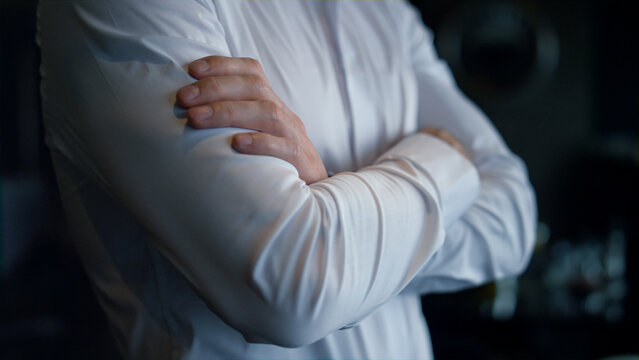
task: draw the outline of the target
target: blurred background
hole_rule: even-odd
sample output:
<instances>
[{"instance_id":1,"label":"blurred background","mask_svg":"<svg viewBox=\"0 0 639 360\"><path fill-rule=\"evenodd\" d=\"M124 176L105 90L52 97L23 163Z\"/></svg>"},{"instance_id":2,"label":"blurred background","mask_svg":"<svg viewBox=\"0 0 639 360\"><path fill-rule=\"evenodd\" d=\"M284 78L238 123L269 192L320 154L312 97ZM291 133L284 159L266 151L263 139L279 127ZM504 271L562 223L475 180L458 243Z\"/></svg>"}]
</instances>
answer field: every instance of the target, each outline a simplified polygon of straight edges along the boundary
<instances>
[{"instance_id":1,"label":"blurred background","mask_svg":"<svg viewBox=\"0 0 639 360\"><path fill-rule=\"evenodd\" d=\"M461 88L487 113L512 149L526 161L538 197L539 217L537 247L528 270L517 279L507 279L459 293L424 296L423 306L430 328L437 359L597 359L622 354L639 354L639 337L638 288L637 244L639 240L638 189L639 70L637 13L629 2L594 0L572 1L494 1L444 0L415 2L428 26L435 32L438 53L449 63ZM68 239L53 174L43 138L38 91L39 52L35 43L35 0L0 0L0 197L0 359L45 358L78 359L118 359L111 335Z\"/></svg>"}]
</instances>

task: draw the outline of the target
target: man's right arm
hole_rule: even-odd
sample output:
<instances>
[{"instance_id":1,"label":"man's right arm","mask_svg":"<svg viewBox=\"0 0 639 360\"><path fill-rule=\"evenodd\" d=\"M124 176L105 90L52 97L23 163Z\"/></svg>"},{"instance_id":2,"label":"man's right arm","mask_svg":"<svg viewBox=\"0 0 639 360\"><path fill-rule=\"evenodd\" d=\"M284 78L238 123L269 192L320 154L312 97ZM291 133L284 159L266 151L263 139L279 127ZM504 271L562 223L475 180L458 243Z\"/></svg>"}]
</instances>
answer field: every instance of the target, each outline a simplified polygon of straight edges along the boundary
<instances>
[{"instance_id":1,"label":"man's right arm","mask_svg":"<svg viewBox=\"0 0 639 360\"><path fill-rule=\"evenodd\" d=\"M40 7L44 110L49 143L123 205L150 234L159 250L179 269L217 314L252 341L269 342L284 346L307 345L338 329L360 320L402 290L445 239L440 193L455 193L456 188L466 188L469 195L478 188L477 174L471 164L455 150L425 134L413 135L401 142L374 165L355 173L342 173L307 187L291 164L273 157L245 155L233 151L229 142L238 129L193 130L174 113L175 90L193 81L183 68L192 60L213 54L229 56L223 32L210 2L44 1Z\"/></svg>"}]
</instances>

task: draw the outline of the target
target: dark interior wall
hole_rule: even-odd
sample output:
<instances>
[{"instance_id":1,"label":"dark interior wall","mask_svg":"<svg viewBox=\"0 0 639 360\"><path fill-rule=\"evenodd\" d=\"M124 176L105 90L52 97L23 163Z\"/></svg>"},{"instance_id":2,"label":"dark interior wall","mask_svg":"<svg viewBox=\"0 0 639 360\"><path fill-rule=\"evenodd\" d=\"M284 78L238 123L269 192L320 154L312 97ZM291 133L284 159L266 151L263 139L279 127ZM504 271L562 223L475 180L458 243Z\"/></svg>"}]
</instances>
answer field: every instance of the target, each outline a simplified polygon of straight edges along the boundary
<instances>
[{"instance_id":1,"label":"dark interior wall","mask_svg":"<svg viewBox=\"0 0 639 360\"><path fill-rule=\"evenodd\" d=\"M35 41L35 1L28 0L24 1L3 1L0 6L0 26L1 31L0 63L2 67L0 71L1 92L0 104L2 111L2 122L0 126L2 137L2 142L0 146L3 156L0 160L3 174L38 174L46 164L46 159L42 159L44 146L41 140L42 131L39 125L40 113L40 106L38 100L38 77L37 72L39 61L39 57Z\"/></svg>"},{"instance_id":2,"label":"dark interior wall","mask_svg":"<svg viewBox=\"0 0 639 360\"><path fill-rule=\"evenodd\" d=\"M40 111L38 67L39 54L35 39L36 0L1 0L0 5L0 263L0 359L114 359L118 356L103 315L99 308L80 264L69 243L53 173L44 141Z\"/></svg>"},{"instance_id":3,"label":"dark interior wall","mask_svg":"<svg viewBox=\"0 0 639 360\"><path fill-rule=\"evenodd\" d=\"M636 42L638 13L625 1L484 1L454 0L415 2L428 26L434 31L438 52L450 65L460 86L489 116L512 149L525 160L538 197L540 228L538 232L538 247L528 270L516 281L499 282L456 294L430 295L423 298L424 311L431 327L436 358L496 358L593 359L620 353L639 353L639 328L636 308L638 280L636 263L639 215L637 210L639 101L639 60ZM607 270L595 270L622 263L625 270L622 281ZM504 313L498 306L503 296L513 296L512 311ZM618 243L625 246L613 262L605 260ZM597 281L587 280L595 272ZM623 289L617 296L613 288Z\"/></svg>"},{"instance_id":4,"label":"dark interior wall","mask_svg":"<svg viewBox=\"0 0 639 360\"><path fill-rule=\"evenodd\" d=\"M565 212L570 205L564 202L564 188L560 186L573 170L575 163L585 156L608 156L636 161L637 154L636 137L639 120L637 116L637 48L634 44L636 14L624 1L457 1L414 2L422 11L425 22L434 29L438 50L451 66L460 86L490 117L513 150L525 160L529 168L531 180L538 193L540 219L558 230L563 227ZM459 38L470 37L492 26L492 31L513 31L528 27L551 38L548 42L555 42L556 51L546 51L554 60L545 72L535 71L535 66L521 60L521 56L541 56L534 52L530 54L510 43L510 52L502 48L473 58L474 63L487 59L499 64L499 69L475 69L456 58L465 44ZM490 80L503 74L520 80L510 83L500 84ZM485 35L480 41L488 48L491 35ZM507 60L497 63L501 54ZM516 25L499 25L506 21ZM450 35L460 31L463 36ZM487 23L478 25L483 20Z\"/></svg>"}]
</instances>

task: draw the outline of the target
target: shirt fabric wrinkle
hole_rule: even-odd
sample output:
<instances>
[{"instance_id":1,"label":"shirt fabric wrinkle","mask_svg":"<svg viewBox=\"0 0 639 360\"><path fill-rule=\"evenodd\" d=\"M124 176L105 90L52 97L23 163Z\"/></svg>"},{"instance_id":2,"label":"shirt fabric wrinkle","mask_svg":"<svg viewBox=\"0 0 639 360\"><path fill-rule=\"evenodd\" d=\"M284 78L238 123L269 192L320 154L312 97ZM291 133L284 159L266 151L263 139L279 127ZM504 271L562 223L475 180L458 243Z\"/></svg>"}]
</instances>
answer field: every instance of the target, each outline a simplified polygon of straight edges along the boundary
<instances>
[{"instance_id":1,"label":"shirt fabric wrinkle","mask_svg":"<svg viewBox=\"0 0 639 360\"><path fill-rule=\"evenodd\" d=\"M42 55L42 97L46 131L73 240L125 357L162 359L243 358L432 358L427 326L421 311L420 294L454 290L520 272L527 262L534 242L535 198L522 161L510 152L486 117L456 87L448 67L436 57L431 34L412 7L404 1L179 1L41 0L38 10L38 39ZM230 137L243 129L192 130L175 107L175 91L193 81L185 70L191 61L210 55L250 57L259 60L275 93L301 118L331 177L307 187L293 166L277 158L239 154L230 148ZM426 126L443 128L455 135L476 161L472 163L447 144L430 135L416 132ZM136 261L93 262L99 258L120 259L140 258Z\"/></svg>"}]
</instances>

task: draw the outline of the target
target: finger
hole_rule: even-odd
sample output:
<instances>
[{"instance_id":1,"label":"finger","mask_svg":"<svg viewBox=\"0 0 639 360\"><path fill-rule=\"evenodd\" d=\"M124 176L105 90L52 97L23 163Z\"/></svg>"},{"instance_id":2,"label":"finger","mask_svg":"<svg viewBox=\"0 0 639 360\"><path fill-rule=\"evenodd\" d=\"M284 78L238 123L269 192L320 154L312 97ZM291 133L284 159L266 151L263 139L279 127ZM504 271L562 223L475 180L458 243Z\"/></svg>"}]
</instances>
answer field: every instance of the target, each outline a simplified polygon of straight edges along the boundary
<instances>
[{"instance_id":1,"label":"finger","mask_svg":"<svg viewBox=\"0 0 639 360\"><path fill-rule=\"evenodd\" d=\"M233 137L232 144L233 148L239 152L255 155L264 155L276 157L293 164L294 165L297 158L298 148L292 140L286 138L274 136L266 133L254 132L256 133L241 133L237 134Z\"/></svg>"},{"instance_id":2,"label":"finger","mask_svg":"<svg viewBox=\"0 0 639 360\"><path fill-rule=\"evenodd\" d=\"M458 142L452 135L447 132L443 130L440 130L436 132L436 133L438 137L446 142L452 146L455 146Z\"/></svg>"},{"instance_id":3,"label":"finger","mask_svg":"<svg viewBox=\"0 0 639 360\"><path fill-rule=\"evenodd\" d=\"M272 135L286 137L291 136L293 129L289 129L285 124L285 111L273 102L264 100L265 101L221 101L206 105L190 108L187 112L187 118L189 123L192 127L200 129L207 128L234 127L242 128L260 131L268 133Z\"/></svg>"},{"instance_id":4,"label":"finger","mask_svg":"<svg viewBox=\"0 0 639 360\"><path fill-rule=\"evenodd\" d=\"M188 67L190 75L197 79L201 79L206 77L215 76L237 75L250 74L258 76L263 76L264 74L261 64L256 60L251 58L227 57L223 56L209 56L192 62Z\"/></svg>"},{"instance_id":5,"label":"finger","mask_svg":"<svg viewBox=\"0 0 639 360\"><path fill-rule=\"evenodd\" d=\"M270 87L264 78L253 75L230 75L228 76L208 77L182 88L178 90L176 97L179 105L186 108L224 100L257 100L262 99L275 101L276 97Z\"/></svg>"},{"instance_id":6,"label":"finger","mask_svg":"<svg viewBox=\"0 0 639 360\"><path fill-rule=\"evenodd\" d=\"M422 130L422 131L436 137L452 146L454 146L457 141L454 137L444 130L440 129L432 128L426 128Z\"/></svg>"},{"instance_id":7,"label":"finger","mask_svg":"<svg viewBox=\"0 0 639 360\"><path fill-rule=\"evenodd\" d=\"M443 140L458 151L463 155L469 158L468 154L463 146L454 136L447 132L443 130L442 129L439 133L438 137Z\"/></svg>"},{"instance_id":8,"label":"finger","mask_svg":"<svg viewBox=\"0 0 639 360\"><path fill-rule=\"evenodd\" d=\"M441 137L445 132L444 130L436 128L423 128L421 131L437 137Z\"/></svg>"},{"instance_id":9,"label":"finger","mask_svg":"<svg viewBox=\"0 0 639 360\"><path fill-rule=\"evenodd\" d=\"M459 152L464 156L469 159L471 159L470 155L459 141L451 134L446 131L441 129L430 128L421 129L422 131L429 134L434 136L445 142Z\"/></svg>"}]
</instances>

